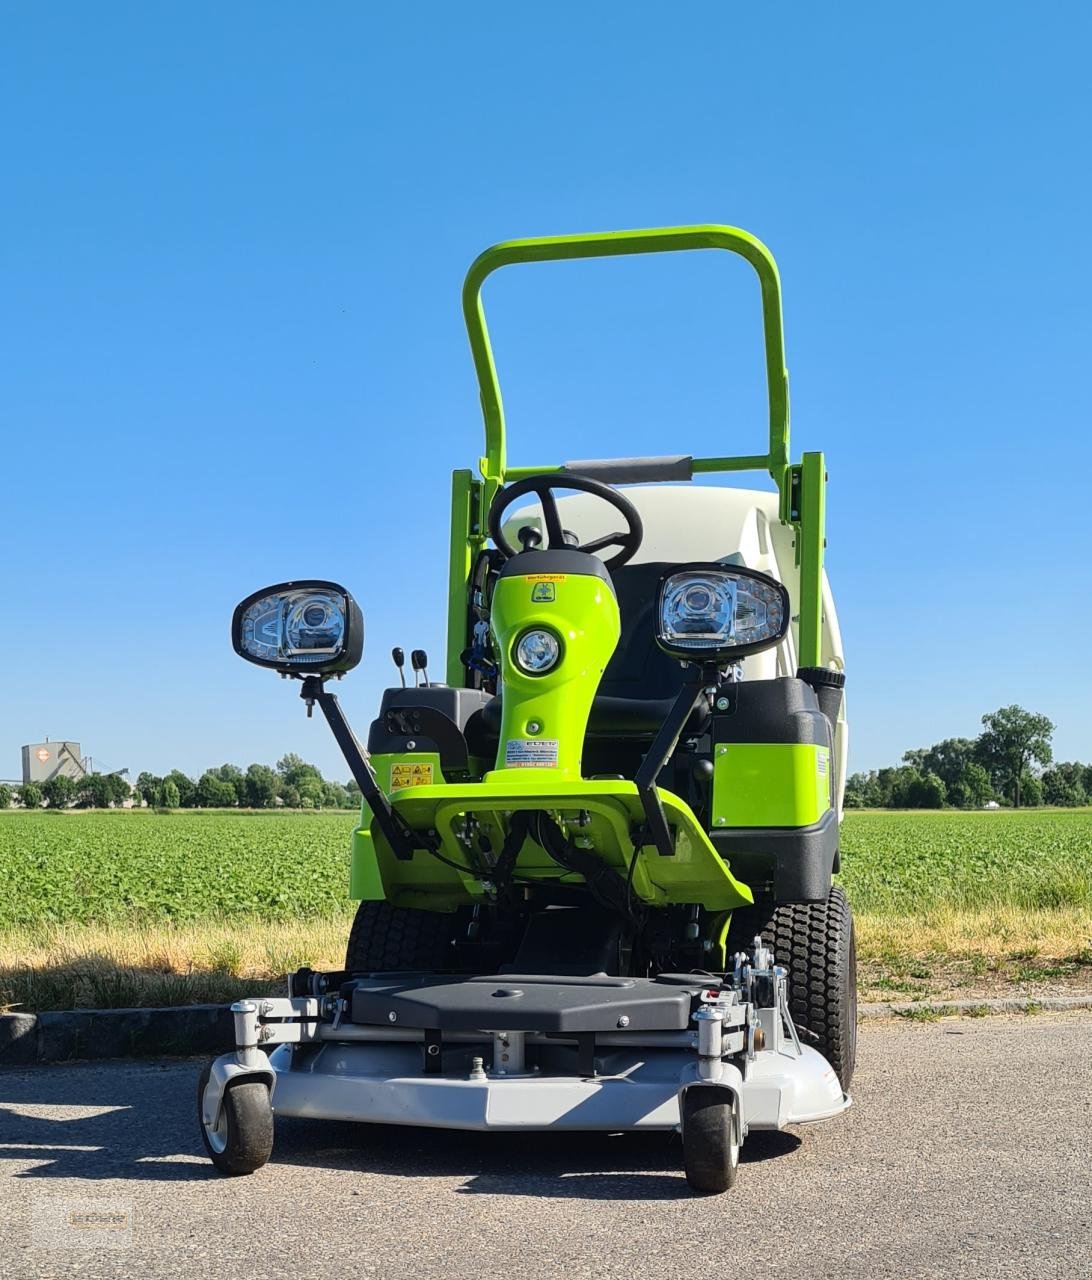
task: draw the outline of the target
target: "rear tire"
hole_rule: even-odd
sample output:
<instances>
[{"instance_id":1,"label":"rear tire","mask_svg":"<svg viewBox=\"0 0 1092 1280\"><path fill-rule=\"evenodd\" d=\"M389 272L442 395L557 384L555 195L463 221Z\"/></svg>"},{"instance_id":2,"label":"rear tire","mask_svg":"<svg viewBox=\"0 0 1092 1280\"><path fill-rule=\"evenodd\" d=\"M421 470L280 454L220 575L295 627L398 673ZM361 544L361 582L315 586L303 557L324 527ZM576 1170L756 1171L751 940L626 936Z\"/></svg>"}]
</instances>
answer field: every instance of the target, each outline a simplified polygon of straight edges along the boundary
<instances>
[{"instance_id":1,"label":"rear tire","mask_svg":"<svg viewBox=\"0 0 1092 1280\"><path fill-rule=\"evenodd\" d=\"M855 1065L857 1033L857 999L855 931L850 905L841 886L833 886L824 902L784 904L775 908L751 907L733 914L728 941L729 952L748 949L757 934L774 951L775 961L789 971L789 1005L793 1021L835 1070L844 1092L848 1092Z\"/></svg>"},{"instance_id":2,"label":"rear tire","mask_svg":"<svg viewBox=\"0 0 1092 1280\"><path fill-rule=\"evenodd\" d=\"M416 908L399 908L386 901L366 901L359 904L347 945L345 968L354 973L411 970L430 970L451 968L453 964L453 946L457 913L439 913Z\"/></svg>"},{"instance_id":3,"label":"rear tire","mask_svg":"<svg viewBox=\"0 0 1092 1280\"><path fill-rule=\"evenodd\" d=\"M228 1085L224 1093L219 1120L214 1129L206 1126L202 1117L204 1093L210 1077L212 1064L208 1063L202 1072L197 1085L197 1106L202 1138L206 1151L216 1168L228 1176L246 1175L254 1172L265 1164L271 1155L273 1143L273 1117L269 1088L264 1081L244 1079Z\"/></svg>"},{"instance_id":4,"label":"rear tire","mask_svg":"<svg viewBox=\"0 0 1092 1280\"><path fill-rule=\"evenodd\" d=\"M740 1156L737 1118L733 1101L727 1090L715 1086L706 1088L699 1085L690 1087L684 1095L681 1114L684 1169L687 1182L692 1189L705 1193L719 1193L728 1190L735 1182Z\"/></svg>"}]
</instances>

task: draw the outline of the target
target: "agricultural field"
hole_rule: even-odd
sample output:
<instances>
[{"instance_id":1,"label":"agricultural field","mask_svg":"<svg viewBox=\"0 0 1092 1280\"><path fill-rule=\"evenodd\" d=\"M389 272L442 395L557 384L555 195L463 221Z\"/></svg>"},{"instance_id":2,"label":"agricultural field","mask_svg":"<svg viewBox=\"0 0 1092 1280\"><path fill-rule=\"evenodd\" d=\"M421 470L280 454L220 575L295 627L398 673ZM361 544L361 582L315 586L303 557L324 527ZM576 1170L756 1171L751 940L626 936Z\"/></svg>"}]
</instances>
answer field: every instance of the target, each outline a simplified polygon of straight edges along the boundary
<instances>
[{"instance_id":1,"label":"agricultural field","mask_svg":"<svg viewBox=\"0 0 1092 1280\"><path fill-rule=\"evenodd\" d=\"M338 965L354 904L346 898L348 841L356 816L342 812L134 812L0 813L0 882L8 887L0 902L0 1005L38 1007L230 998L303 963ZM849 812L843 828L843 881L857 914L864 994L883 997L929 995L956 990L990 991L1015 984L1033 994L1064 988L1092 988L1092 809L982 812Z\"/></svg>"}]
</instances>

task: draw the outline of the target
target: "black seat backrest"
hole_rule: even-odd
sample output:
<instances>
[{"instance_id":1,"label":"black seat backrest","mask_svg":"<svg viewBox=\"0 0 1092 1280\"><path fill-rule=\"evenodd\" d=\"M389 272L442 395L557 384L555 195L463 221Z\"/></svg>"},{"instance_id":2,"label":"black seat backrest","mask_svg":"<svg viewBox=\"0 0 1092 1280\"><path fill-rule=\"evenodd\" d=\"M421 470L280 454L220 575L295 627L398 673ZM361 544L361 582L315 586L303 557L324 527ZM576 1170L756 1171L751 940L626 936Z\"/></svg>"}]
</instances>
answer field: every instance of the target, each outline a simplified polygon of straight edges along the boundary
<instances>
[{"instance_id":1,"label":"black seat backrest","mask_svg":"<svg viewBox=\"0 0 1092 1280\"><path fill-rule=\"evenodd\" d=\"M662 651L656 643L656 613L659 584L664 575L677 566L664 561L624 565L611 571L621 616L621 636L617 647L605 670L598 693L605 696L638 699L665 699L675 697L684 682L684 672L679 662Z\"/></svg>"}]
</instances>

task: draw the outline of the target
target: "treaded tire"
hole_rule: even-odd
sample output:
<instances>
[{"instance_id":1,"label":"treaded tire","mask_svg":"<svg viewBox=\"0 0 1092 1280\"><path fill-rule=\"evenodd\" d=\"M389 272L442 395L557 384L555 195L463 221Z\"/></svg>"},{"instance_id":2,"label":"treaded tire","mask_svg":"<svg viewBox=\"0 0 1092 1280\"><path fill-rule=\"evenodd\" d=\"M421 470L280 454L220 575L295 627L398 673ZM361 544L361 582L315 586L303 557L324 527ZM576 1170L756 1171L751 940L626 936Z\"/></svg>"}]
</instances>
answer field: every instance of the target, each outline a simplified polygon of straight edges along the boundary
<instances>
[{"instance_id":1,"label":"treaded tire","mask_svg":"<svg viewBox=\"0 0 1092 1280\"><path fill-rule=\"evenodd\" d=\"M733 914L728 941L728 952L749 949L754 936L760 935L774 953L775 961L789 970L789 1004L793 1021L836 1072L844 1092L848 1092L856 1061L857 1003L855 930L850 906L841 886L833 886L824 902L784 904L774 908L748 908Z\"/></svg>"},{"instance_id":2,"label":"treaded tire","mask_svg":"<svg viewBox=\"0 0 1092 1280\"><path fill-rule=\"evenodd\" d=\"M354 973L408 970L429 970L449 968L453 965L452 946L457 917L456 913L439 913L416 908L399 908L385 901L364 901L359 905L349 937L346 952L346 969Z\"/></svg>"},{"instance_id":3,"label":"treaded tire","mask_svg":"<svg viewBox=\"0 0 1092 1280\"><path fill-rule=\"evenodd\" d=\"M203 1094L211 1073L211 1061L203 1070L198 1080L197 1095L198 1118L205 1149L216 1168L230 1177L251 1174L268 1162L273 1146L273 1116L268 1085L262 1080L244 1080L228 1085L223 1098L221 1120L215 1132L210 1134L202 1119Z\"/></svg>"},{"instance_id":4,"label":"treaded tire","mask_svg":"<svg viewBox=\"0 0 1092 1280\"><path fill-rule=\"evenodd\" d=\"M724 1088L695 1086L689 1087L684 1095L681 1118L685 1178L692 1189L706 1193L719 1193L730 1189L736 1180L740 1154L737 1123L733 1104Z\"/></svg>"}]
</instances>

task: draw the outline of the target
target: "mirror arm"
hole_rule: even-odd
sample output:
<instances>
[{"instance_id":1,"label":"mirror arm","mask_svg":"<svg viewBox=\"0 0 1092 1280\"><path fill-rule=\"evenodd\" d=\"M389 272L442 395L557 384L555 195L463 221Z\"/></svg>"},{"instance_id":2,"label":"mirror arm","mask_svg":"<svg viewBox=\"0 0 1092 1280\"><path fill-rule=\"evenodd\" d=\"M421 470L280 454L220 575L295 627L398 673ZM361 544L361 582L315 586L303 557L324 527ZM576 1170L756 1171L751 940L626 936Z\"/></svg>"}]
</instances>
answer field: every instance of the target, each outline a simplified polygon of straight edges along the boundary
<instances>
[{"instance_id":1,"label":"mirror arm","mask_svg":"<svg viewBox=\"0 0 1092 1280\"><path fill-rule=\"evenodd\" d=\"M667 763L689 718L704 696L706 688L715 685L720 678L716 667L690 665L687 671L687 679L668 715L658 731L635 776L635 782L645 815L646 829L660 856L673 856L676 851L656 785L656 779Z\"/></svg>"},{"instance_id":2,"label":"mirror arm","mask_svg":"<svg viewBox=\"0 0 1092 1280\"><path fill-rule=\"evenodd\" d=\"M414 844L411 834L398 814L394 811L389 798L380 786L371 765L369 755L360 745L349 725L336 696L326 690L323 676L310 675L303 678L300 695L308 704L308 710L315 702L319 705L354 779L373 814L376 823L398 860L409 861L413 855Z\"/></svg>"}]
</instances>

